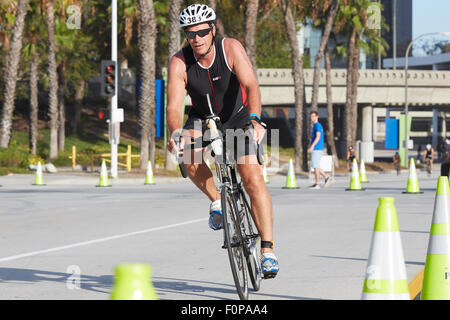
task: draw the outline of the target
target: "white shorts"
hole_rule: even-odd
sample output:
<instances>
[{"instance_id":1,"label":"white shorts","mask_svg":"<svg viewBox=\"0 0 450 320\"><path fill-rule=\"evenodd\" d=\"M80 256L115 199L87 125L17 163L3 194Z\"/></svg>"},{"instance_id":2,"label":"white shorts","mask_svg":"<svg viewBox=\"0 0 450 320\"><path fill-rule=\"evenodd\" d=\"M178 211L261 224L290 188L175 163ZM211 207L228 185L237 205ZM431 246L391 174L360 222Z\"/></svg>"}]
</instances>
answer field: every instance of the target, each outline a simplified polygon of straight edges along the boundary
<instances>
[{"instance_id":1,"label":"white shorts","mask_svg":"<svg viewBox=\"0 0 450 320\"><path fill-rule=\"evenodd\" d=\"M311 153L311 166L313 169L318 168L320 168L320 162L322 155L322 150L313 150Z\"/></svg>"}]
</instances>

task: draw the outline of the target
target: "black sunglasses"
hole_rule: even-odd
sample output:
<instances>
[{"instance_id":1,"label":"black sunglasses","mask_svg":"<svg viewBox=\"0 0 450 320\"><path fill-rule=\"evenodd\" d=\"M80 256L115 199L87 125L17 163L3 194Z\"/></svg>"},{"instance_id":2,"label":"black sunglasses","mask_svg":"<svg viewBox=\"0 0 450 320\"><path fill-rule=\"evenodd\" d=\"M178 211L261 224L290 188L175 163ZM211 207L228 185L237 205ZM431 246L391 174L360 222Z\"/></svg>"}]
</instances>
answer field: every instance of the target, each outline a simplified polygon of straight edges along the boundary
<instances>
[{"instance_id":1,"label":"black sunglasses","mask_svg":"<svg viewBox=\"0 0 450 320\"><path fill-rule=\"evenodd\" d=\"M184 31L187 38L190 39L194 39L197 35L202 38L209 34L209 33L212 29L212 27L209 28L196 31Z\"/></svg>"}]
</instances>

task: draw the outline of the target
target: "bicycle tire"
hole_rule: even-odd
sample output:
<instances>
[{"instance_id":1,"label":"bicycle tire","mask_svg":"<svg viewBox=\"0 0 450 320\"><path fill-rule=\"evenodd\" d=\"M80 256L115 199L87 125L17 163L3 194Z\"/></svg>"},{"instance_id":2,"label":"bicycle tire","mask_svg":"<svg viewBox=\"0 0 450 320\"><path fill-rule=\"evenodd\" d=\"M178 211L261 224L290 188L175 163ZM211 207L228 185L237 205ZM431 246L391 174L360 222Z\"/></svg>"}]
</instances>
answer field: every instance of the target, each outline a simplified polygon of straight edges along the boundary
<instances>
[{"instance_id":1,"label":"bicycle tire","mask_svg":"<svg viewBox=\"0 0 450 320\"><path fill-rule=\"evenodd\" d=\"M180 162L179 165L180 172L183 178L187 178L187 176L188 176L183 162Z\"/></svg>"},{"instance_id":2,"label":"bicycle tire","mask_svg":"<svg viewBox=\"0 0 450 320\"><path fill-rule=\"evenodd\" d=\"M242 232L245 236L246 251L245 254L247 261L248 271L250 280L254 291L259 291L261 286L262 272L260 262L260 251L258 245L260 238L259 234L255 233L256 227L253 221L251 208L242 189L239 193L242 201L245 212L244 212L242 224L243 229Z\"/></svg>"},{"instance_id":3,"label":"bicycle tire","mask_svg":"<svg viewBox=\"0 0 450 320\"><path fill-rule=\"evenodd\" d=\"M230 194L225 186L221 192L221 197L223 221L223 225L225 241L225 246L227 249L228 254L233 277L237 293L241 300L248 300L248 277L247 279L248 269L245 256L243 250L243 243L240 226L233 201L231 193Z\"/></svg>"}]
</instances>

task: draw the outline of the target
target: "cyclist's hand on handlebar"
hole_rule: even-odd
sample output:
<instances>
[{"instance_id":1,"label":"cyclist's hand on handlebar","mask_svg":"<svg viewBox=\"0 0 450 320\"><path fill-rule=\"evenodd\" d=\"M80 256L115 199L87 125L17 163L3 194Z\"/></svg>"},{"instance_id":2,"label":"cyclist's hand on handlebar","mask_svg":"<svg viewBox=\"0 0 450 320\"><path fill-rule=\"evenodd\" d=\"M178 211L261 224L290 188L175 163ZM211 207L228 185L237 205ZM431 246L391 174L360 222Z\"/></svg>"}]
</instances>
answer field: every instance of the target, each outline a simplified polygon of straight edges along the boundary
<instances>
[{"instance_id":1,"label":"cyclist's hand on handlebar","mask_svg":"<svg viewBox=\"0 0 450 320\"><path fill-rule=\"evenodd\" d=\"M252 135L254 140L259 144L260 144L265 135L266 131L265 127L260 124L256 121L255 120L251 120L251 124L253 125Z\"/></svg>"},{"instance_id":2,"label":"cyclist's hand on handlebar","mask_svg":"<svg viewBox=\"0 0 450 320\"><path fill-rule=\"evenodd\" d=\"M182 154L184 148L185 140L183 136L177 131L175 131L172 135L171 139L167 142L167 147L170 153L171 152L173 154L178 154L178 155Z\"/></svg>"},{"instance_id":3,"label":"cyclist's hand on handlebar","mask_svg":"<svg viewBox=\"0 0 450 320\"><path fill-rule=\"evenodd\" d=\"M170 139L167 143L167 148L170 153L175 153L176 147L177 149L176 143L174 139Z\"/></svg>"}]
</instances>

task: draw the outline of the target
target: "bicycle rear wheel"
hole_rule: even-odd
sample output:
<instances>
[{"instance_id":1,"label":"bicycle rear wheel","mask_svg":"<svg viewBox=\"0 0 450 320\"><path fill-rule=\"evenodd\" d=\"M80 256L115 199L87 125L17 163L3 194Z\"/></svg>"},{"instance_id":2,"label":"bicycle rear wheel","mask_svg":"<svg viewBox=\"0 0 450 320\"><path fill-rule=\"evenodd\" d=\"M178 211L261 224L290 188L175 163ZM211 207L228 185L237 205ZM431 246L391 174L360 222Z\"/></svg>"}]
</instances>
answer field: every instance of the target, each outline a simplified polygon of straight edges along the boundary
<instances>
[{"instance_id":1,"label":"bicycle rear wheel","mask_svg":"<svg viewBox=\"0 0 450 320\"><path fill-rule=\"evenodd\" d=\"M246 249L245 255L247 262L249 275L254 291L259 291L262 277L262 272L260 262L260 250L258 245L260 240L259 233L255 232L256 228L253 221L251 212L251 208L248 202L244 192L242 190L239 192L241 203L244 209L244 213L242 216L242 233L245 239Z\"/></svg>"},{"instance_id":2,"label":"bicycle rear wheel","mask_svg":"<svg viewBox=\"0 0 450 320\"><path fill-rule=\"evenodd\" d=\"M248 280L247 273L248 271L246 259L243 250L243 243L239 219L236 213L236 209L231 195L225 187L221 190L221 196L223 220L223 224L225 240L225 245L227 249L234 282L240 299L244 300L248 300Z\"/></svg>"}]
</instances>

